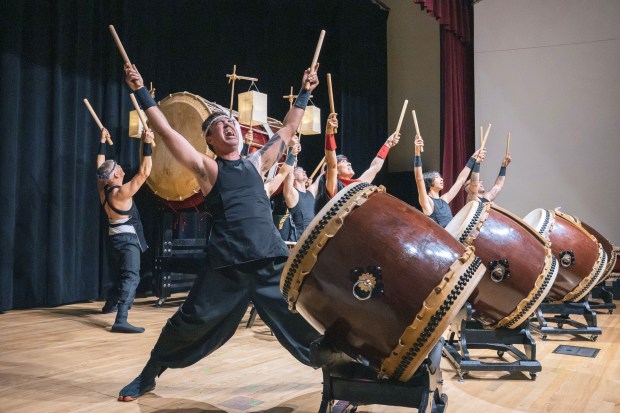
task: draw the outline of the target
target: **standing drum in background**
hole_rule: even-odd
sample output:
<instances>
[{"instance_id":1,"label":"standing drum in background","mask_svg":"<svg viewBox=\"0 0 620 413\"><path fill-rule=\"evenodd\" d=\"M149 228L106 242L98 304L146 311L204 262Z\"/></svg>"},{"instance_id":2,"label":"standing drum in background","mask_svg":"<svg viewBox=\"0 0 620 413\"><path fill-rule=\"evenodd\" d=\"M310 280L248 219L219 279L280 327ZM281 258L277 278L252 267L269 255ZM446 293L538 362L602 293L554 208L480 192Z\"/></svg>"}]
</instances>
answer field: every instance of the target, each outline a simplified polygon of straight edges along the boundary
<instances>
[{"instance_id":1,"label":"standing drum in background","mask_svg":"<svg viewBox=\"0 0 620 413\"><path fill-rule=\"evenodd\" d=\"M346 187L327 203L310 224L292 251L284 269L280 287L292 311L298 311L336 348L378 372L378 377L408 381L464 304L484 273L485 267L469 247L464 247L437 224L409 205L385 193L383 188L364 183L355 183Z\"/></svg>"},{"instance_id":2,"label":"standing drum in background","mask_svg":"<svg viewBox=\"0 0 620 413\"><path fill-rule=\"evenodd\" d=\"M559 265L557 277L547 297L548 301L552 303L563 302L576 302L584 298L600 280L607 264L607 255L598 241L578 223L575 218L556 210L535 209L523 219L534 227L545 239L549 241L554 255L557 259Z\"/></svg>"},{"instance_id":3,"label":"standing drum in background","mask_svg":"<svg viewBox=\"0 0 620 413\"><path fill-rule=\"evenodd\" d=\"M474 310L473 317L489 328L517 328L529 318L543 300L551 288L558 272L558 264L546 242L536 230L515 215L495 205L478 201L471 201L462 208L446 227L447 231L456 239L465 245L475 247L475 253L487 267L487 272L468 299Z\"/></svg>"}]
</instances>

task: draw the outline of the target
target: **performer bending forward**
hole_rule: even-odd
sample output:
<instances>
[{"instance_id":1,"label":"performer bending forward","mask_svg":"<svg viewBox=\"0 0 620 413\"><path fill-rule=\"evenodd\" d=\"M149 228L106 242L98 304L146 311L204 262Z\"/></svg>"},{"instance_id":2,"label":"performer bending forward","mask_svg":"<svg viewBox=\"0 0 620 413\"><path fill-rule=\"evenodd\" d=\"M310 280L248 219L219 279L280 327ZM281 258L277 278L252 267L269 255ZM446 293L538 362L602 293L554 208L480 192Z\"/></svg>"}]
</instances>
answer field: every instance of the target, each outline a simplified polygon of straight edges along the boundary
<instances>
[{"instance_id":1,"label":"performer bending forward","mask_svg":"<svg viewBox=\"0 0 620 413\"><path fill-rule=\"evenodd\" d=\"M204 274L196 279L185 301L165 325L146 365L138 377L120 391L118 401L132 401L155 387L155 379L167 368L181 368L194 364L224 344L235 332L251 300L255 306L261 319L268 325L280 343L302 363L309 365L309 344L320 336L299 314L291 313L279 290L279 281L288 252L272 221L269 201L264 189L262 177L283 153L301 120L311 92L318 84L316 68L306 69L301 84L310 83L309 91L302 88L295 103L284 119L282 128L272 137L262 149L242 159L237 151L239 137L229 116L223 113L212 113L202 125L203 134L208 145L217 156L216 161L199 152L181 135L172 128L143 85L143 81L135 66L125 65L126 81L135 93L153 128L161 137L172 154L180 163L193 172L205 197L206 207L212 219Z\"/></svg>"}]
</instances>

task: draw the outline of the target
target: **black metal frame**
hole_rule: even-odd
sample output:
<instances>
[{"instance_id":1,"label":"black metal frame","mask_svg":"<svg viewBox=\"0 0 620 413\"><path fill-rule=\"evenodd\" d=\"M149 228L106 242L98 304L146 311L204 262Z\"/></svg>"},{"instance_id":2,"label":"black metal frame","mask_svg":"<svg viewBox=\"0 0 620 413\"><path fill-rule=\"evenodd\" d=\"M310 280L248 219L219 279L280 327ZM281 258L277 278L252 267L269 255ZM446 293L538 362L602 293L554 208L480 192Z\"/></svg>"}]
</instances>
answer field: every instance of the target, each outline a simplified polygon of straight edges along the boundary
<instances>
[{"instance_id":1,"label":"black metal frame","mask_svg":"<svg viewBox=\"0 0 620 413\"><path fill-rule=\"evenodd\" d=\"M605 288L605 285L597 285L592 289L590 297L588 302L591 309L594 310L607 310L609 314L613 314L613 312L616 308L616 305L613 301L613 292ZM592 299L599 299L602 301L595 301Z\"/></svg>"},{"instance_id":2,"label":"black metal frame","mask_svg":"<svg viewBox=\"0 0 620 413\"><path fill-rule=\"evenodd\" d=\"M549 335L557 335L562 334L587 336L588 340L595 341L602 332L601 328L597 326L596 313L591 309L588 300L584 299L578 302L556 303L544 303L539 306L534 315L530 320L530 324L533 331L541 334L542 340L546 340ZM570 318L570 315L576 315L583 316L585 320L585 324L577 321ZM555 314L554 316L546 317L542 314ZM555 323L556 327L549 326L549 323ZM565 326L570 326L574 328L565 328Z\"/></svg>"},{"instance_id":3,"label":"black metal frame","mask_svg":"<svg viewBox=\"0 0 620 413\"><path fill-rule=\"evenodd\" d=\"M332 348L324 337L311 344L311 360L313 365L321 367L323 374L323 388L321 404L317 413L335 413L338 406L334 406L335 400L346 400L350 406L349 412L354 412L359 405L376 404L417 408L419 413L445 413L447 406L447 396L442 391L443 380L440 367L442 340L435 347L410 380L406 382L402 382L395 380L381 380L377 378L377 373Z\"/></svg>"},{"instance_id":4,"label":"black metal frame","mask_svg":"<svg viewBox=\"0 0 620 413\"><path fill-rule=\"evenodd\" d=\"M458 376L462 379L469 371L488 371L527 372L533 381L536 377L536 373L542 370L540 362L536 360L536 343L530 333L529 323L525 322L519 327L515 329L500 328L494 329L485 329L483 325L472 318L473 310L468 302L466 308L466 318L461 320L458 342L455 338L456 332L452 332L449 339L444 343L443 354L454 367ZM469 349L486 349L495 350L499 358L503 359L504 354L508 353L517 360L511 361L485 362L472 358ZM524 346L524 353L515 347L516 343Z\"/></svg>"}]
</instances>

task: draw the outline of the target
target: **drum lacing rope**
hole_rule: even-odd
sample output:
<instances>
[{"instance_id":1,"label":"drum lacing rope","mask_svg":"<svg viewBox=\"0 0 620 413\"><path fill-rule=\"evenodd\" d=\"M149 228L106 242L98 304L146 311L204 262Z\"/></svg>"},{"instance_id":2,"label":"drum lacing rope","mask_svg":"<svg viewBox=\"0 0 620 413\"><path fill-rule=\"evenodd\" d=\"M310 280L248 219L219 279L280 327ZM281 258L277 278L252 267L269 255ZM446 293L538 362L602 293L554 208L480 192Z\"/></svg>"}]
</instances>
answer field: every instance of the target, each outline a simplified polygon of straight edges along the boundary
<instances>
[{"instance_id":1,"label":"drum lacing rope","mask_svg":"<svg viewBox=\"0 0 620 413\"><path fill-rule=\"evenodd\" d=\"M553 255L552 260L550 268L538 290L535 294L532 300L526 304L524 308L509 322L500 327L510 328L519 320L530 310L532 306L538 302L538 300L545 290L547 286L550 282L555 270L557 265L557 261Z\"/></svg>"},{"instance_id":2,"label":"drum lacing rope","mask_svg":"<svg viewBox=\"0 0 620 413\"><path fill-rule=\"evenodd\" d=\"M576 293L571 293L571 295L578 296L582 295L584 292L588 291L594 282L598 281L599 275L603 270L607 263L606 259L601 259L599 263L599 265L595 273L588 282L585 286Z\"/></svg>"},{"instance_id":3,"label":"drum lacing rope","mask_svg":"<svg viewBox=\"0 0 620 413\"><path fill-rule=\"evenodd\" d=\"M550 214L548 210L544 210L545 214L545 218L542 225L540 230L539 231L540 234L544 236L545 232L546 231L550 221Z\"/></svg>"},{"instance_id":4,"label":"drum lacing rope","mask_svg":"<svg viewBox=\"0 0 620 413\"><path fill-rule=\"evenodd\" d=\"M484 208L484 204L480 202L474 215L474 216L463 233L459 238L459 242L464 243L467 238L478 222L479 218L482 213Z\"/></svg>"},{"instance_id":5,"label":"drum lacing rope","mask_svg":"<svg viewBox=\"0 0 620 413\"><path fill-rule=\"evenodd\" d=\"M351 197L365 188L372 185L365 182L358 184L352 188L337 201L321 219L317 225L313 228L293 260L285 279L282 291L284 298L288 301L288 296L294 276L303 258L310 249L315 240L319 235L327 224L337 213L342 207Z\"/></svg>"},{"instance_id":6,"label":"drum lacing rope","mask_svg":"<svg viewBox=\"0 0 620 413\"><path fill-rule=\"evenodd\" d=\"M439 308L433 315L416 341L402 358L392 377L401 377L406 369L432 335L460 294L465 288L482 263L481 259L476 257L461 277Z\"/></svg>"}]
</instances>

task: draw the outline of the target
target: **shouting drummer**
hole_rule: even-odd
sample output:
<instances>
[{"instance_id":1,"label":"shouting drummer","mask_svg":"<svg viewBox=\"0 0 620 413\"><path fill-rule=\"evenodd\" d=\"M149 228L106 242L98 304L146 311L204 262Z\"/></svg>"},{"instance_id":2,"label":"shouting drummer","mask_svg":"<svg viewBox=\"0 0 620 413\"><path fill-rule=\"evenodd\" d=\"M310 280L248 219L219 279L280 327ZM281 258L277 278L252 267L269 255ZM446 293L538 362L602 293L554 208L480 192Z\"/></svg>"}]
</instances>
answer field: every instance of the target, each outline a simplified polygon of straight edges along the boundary
<instances>
[{"instance_id":1,"label":"shouting drummer","mask_svg":"<svg viewBox=\"0 0 620 413\"><path fill-rule=\"evenodd\" d=\"M424 145L424 141L420 135L416 135L415 141L416 153L414 160L414 172L418 194L418 199L424 214L428 216L440 225L445 228L452 218L452 214L449 204L454 198L464 184L478 157L484 158L485 150L477 150L468 161L466 165L460 173L452 187L442 195L438 194L444 189L444 183L443 179L439 173L435 171L423 173L422 168L422 160L420 154Z\"/></svg>"},{"instance_id":2,"label":"shouting drummer","mask_svg":"<svg viewBox=\"0 0 620 413\"><path fill-rule=\"evenodd\" d=\"M204 196L206 205L211 217L211 229L208 235L208 257L203 274L196 279L185 301L164 327L146 365L139 376L121 390L118 397L118 401L132 401L154 388L156 379L166 368L181 368L194 364L224 344L235 332L251 301L264 321L282 345L302 363L309 364L309 344L320 336L299 314L291 313L279 290L280 277L289 251L276 231L271 218L270 204L264 189L262 177L282 155L300 123L311 92L318 85L317 66L305 70L302 81L302 89L283 121L283 126L261 149L244 158L239 157L238 146L239 136L231 118L225 113L213 113L203 122L202 131L207 144L217 156L215 160L196 150L185 138L172 128L144 86L142 78L135 66L125 65L126 82L135 93L153 128L160 136L174 157L185 167L193 172Z\"/></svg>"},{"instance_id":3,"label":"shouting drummer","mask_svg":"<svg viewBox=\"0 0 620 413\"><path fill-rule=\"evenodd\" d=\"M479 178L480 165L484 158L477 159L472 170L470 179L466 181L464 187L467 194L467 202L478 200L482 202L493 202L496 197L498 196L504 185L507 167L511 162L511 156L507 152L501 164L501 165L498 177L496 178L495 183L489 191L485 191L484 184Z\"/></svg>"},{"instance_id":4,"label":"shouting drummer","mask_svg":"<svg viewBox=\"0 0 620 413\"><path fill-rule=\"evenodd\" d=\"M131 180L123 184L125 173L122 167L113 160L106 160L106 139L110 135L104 127L101 132L100 145L97 160L98 191L101 203L109 221L109 228L108 233L115 252L115 257L120 263L120 278L112 292L106 298L106 302L102 310L102 314L116 312L116 319L111 329L112 332L125 333L144 333L144 328L131 325L127 320L129 309L133 302L140 279L140 256L148 247L145 240L138 210L133 200L133 196L145 182L150 173L152 164L152 148L153 134L149 129L144 132L143 156L139 171Z\"/></svg>"},{"instance_id":5,"label":"shouting drummer","mask_svg":"<svg viewBox=\"0 0 620 413\"><path fill-rule=\"evenodd\" d=\"M328 118L327 122L325 138L325 149L326 171L325 176L320 178L318 189L317 199L315 205L315 212L318 213L329 200L339 191L347 185L356 182L364 182L371 183L381 169L389 152L390 149L397 145L400 139L400 134L394 134L390 135L382 146L366 171L357 178L353 178L355 173L347 157L341 154L336 157L336 147L335 136L338 126L337 113L331 113Z\"/></svg>"}]
</instances>

